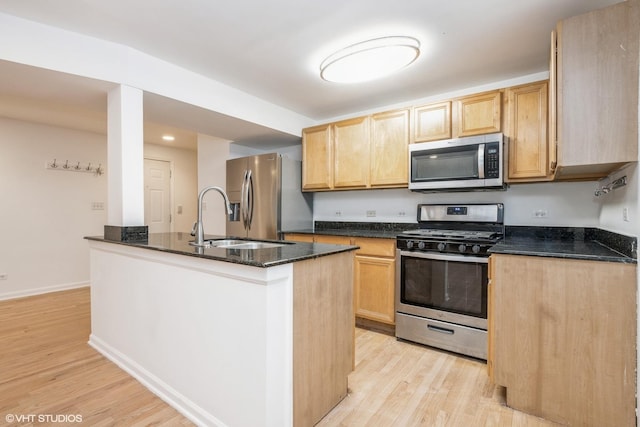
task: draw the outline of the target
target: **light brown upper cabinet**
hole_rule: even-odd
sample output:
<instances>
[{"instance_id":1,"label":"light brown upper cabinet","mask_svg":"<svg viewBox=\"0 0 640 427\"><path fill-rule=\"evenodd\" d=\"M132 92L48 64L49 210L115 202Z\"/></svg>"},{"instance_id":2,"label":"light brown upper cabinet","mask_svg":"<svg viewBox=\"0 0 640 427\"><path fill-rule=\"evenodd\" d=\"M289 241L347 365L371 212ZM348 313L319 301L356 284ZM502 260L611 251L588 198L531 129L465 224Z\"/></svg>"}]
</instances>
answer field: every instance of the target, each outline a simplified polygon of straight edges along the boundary
<instances>
[{"instance_id":1,"label":"light brown upper cabinet","mask_svg":"<svg viewBox=\"0 0 640 427\"><path fill-rule=\"evenodd\" d=\"M406 187L408 183L408 146L410 138L409 123L409 109L398 110L371 115L370 187Z\"/></svg>"},{"instance_id":2,"label":"light brown upper cabinet","mask_svg":"<svg viewBox=\"0 0 640 427\"><path fill-rule=\"evenodd\" d=\"M552 177L552 156L549 155L550 151L548 133L548 81L544 81L507 88L505 92L504 101L505 120L504 131L508 163L508 169L507 182L514 182L549 181Z\"/></svg>"},{"instance_id":3,"label":"light brown upper cabinet","mask_svg":"<svg viewBox=\"0 0 640 427\"><path fill-rule=\"evenodd\" d=\"M304 129L302 142L303 154L303 191L311 191L344 190L351 189L407 187L408 145L410 136L409 129L409 109L403 109L350 119L315 127Z\"/></svg>"},{"instance_id":4,"label":"light brown upper cabinet","mask_svg":"<svg viewBox=\"0 0 640 427\"><path fill-rule=\"evenodd\" d=\"M558 22L556 47L552 45L552 51L556 52L556 69L550 72L557 80L550 85L558 91L550 98L557 116L550 121L558 127L551 132L557 134L557 162L556 179L595 178L605 176L627 163L638 160L638 101L640 34L640 0L630 0Z\"/></svg>"},{"instance_id":5,"label":"light brown upper cabinet","mask_svg":"<svg viewBox=\"0 0 640 427\"><path fill-rule=\"evenodd\" d=\"M414 129L413 142L426 142L438 140L449 139L452 137L451 126L451 111L452 101L446 101L413 108L414 118Z\"/></svg>"},{"instance_id":6,"label":"light brown upper cabinet","mask_svg":"<svg viewBox=\"0 0 640 427\"><path fill-rule=\"evenodd\" d=\"M460 98L455 101L455 105L454 124L455 124L454 137L459 137L501 132L501 92L497 90Z\"/></svg>"},{"instance_id":7,"label":"light brown upper cabinet","mask_svg":"<svg viewBox=\"0 0 640 427\"><path fill-rule=\"evenodd\" d=\"M414 119L412 142L426 142L454 138L500 132L502 116L501 91L497 90L463 97L448 101L435 103L413 108Z\"/></svg>"},{"instance_id":8,"label":"light brown upper cabinet","mask_svg":"<svg viewBox=\"0 0 640 427\"><path fill-rule=\"evenodd\" d=\"M338 189L343 188L363 188L368 186L369 176L369 162L370 140L369 117L359 117L352 119L345 120L333 124L334 134L334 188Z\"/></svg>"},{"instance_id":9,"label":"light brown upper cabinet","mask_svg":"<svg viewBox=\"0 0 640 427\"><path fill-rule=\"evenodd\" d=\"M302 178L304 190L325 190L333 188L333 147L332 126L328 124L305 129L303 130L302 147Z\"/></svg>"}]
</instances>

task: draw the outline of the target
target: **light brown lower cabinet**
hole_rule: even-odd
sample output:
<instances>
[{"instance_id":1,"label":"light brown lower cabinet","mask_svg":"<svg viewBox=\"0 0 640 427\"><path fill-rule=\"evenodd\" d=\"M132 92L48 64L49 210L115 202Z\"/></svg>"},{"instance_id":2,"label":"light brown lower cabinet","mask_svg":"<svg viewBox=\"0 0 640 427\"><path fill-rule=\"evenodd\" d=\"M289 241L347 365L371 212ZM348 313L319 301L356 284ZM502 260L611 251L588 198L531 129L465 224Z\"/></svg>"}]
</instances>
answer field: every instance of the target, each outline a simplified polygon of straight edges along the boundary
<instances>
[{"instance_id":1,"label":"light brown lower cabinet","mask_svg":"<svg viewBox=\"0 0 640 427\"><path fill-rule=\"evenodd\" d=\"M361 248L355 254L354 281L355 315L359 317L392 325L395 324L394 290L395 272L395 240L391 239L367 238L355 238L353 243Z\"/></svg>"},{"instance_id":2,"label":"light brown lower cabinet","mask_svg":"<svg viewBox=\"0 0 640 427\"><path fill-rule=\"evenodd\" d=\"M396 263L395 252L395 239L354 237L316 234L304 234L290 233L285 236L286 240L332 244L355 245L361 247L356 251L354 265L354 308L356 317L375 321L390 325L395 325L395 269Z\"/></svg>"},{"instance_id":3,"label":"light brown lower cabinet","mask_svg":"<svg viewBox=\"0 0 640 427\"><path fill-rule=\"evenodd\" d=\"M494 382L506 388L507 406L567 425L592 426L635 426L636 310L636 264L631 264L530 256L494 254L490 259L489 322L489 353L488 368Z\"/></svg>"}]
</instances>

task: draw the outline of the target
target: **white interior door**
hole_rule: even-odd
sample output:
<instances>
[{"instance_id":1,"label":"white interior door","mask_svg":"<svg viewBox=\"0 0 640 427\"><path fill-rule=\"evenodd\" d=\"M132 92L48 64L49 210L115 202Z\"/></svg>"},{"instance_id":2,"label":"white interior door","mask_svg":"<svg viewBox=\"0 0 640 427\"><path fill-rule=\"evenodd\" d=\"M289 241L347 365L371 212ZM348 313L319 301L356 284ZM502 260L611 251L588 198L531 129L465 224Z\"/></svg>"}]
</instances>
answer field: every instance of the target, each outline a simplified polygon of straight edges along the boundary
<instances>
[{"instance_id":1,"label":"white interior door","mask_svg":"<svg viewBox=\"0 0 640 427\"><path fill-rule=\"evenodd\" d=\"M171 186L170 181L171 177L170 164L168 161L155 160L144 158L144 196L145 202L144 209L145 225L147 225L149 233L167 232L171 232Z\"/></svg>"}]
</instances>

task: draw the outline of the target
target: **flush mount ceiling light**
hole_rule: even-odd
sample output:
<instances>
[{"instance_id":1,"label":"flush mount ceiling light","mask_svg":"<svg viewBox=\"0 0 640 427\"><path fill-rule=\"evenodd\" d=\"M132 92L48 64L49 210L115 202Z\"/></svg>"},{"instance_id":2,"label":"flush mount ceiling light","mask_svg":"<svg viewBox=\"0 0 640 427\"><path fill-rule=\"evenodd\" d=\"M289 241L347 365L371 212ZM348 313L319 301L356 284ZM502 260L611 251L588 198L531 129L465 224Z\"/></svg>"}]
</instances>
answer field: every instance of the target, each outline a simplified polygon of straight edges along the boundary
<instances>
[{"instance_id":1,"label":"flush mount ceiling light","mask_svg":"<svg viewBox=\"0 0 640 427\"><path fill-rule=\"evenodd\" d=\"M163 135L162 138L164 141L174 141L175 139L175 137L171 135Z\"/></svg>"},{"instance_id":2,"label":"flush mount ceiling light","mask_svg":"<svg viewBox=\"0 0 640 427\"><path fill-rule=\"evenodd\" d=\"M387 75L406 67L417 59L420 53L420 43L416 38L405 36L389 36L369 40L354 44L338 51L326 58L320 65L320 75L322 79L332 82L345 83L363 82L376 79Z\"/></svg>"}]
</instances>

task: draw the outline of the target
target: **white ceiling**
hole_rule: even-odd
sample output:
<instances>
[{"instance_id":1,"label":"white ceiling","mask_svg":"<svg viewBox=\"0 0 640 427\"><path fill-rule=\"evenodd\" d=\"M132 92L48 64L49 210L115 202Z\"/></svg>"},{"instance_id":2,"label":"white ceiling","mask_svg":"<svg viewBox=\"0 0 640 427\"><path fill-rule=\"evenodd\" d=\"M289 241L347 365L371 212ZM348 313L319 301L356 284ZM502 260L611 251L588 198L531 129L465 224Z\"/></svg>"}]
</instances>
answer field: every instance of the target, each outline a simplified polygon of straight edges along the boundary
<instances>
[{"instance_id":1,"label":"white ceiling","mask_svg":"<svg viewBox=\"0 0 640 427\"><path fill-rule=\"evenodd\" d=\"M333 118L466 88L541 72L548 70L550 32L558 20L619 2L615 0L447 0L334 0L312 1L290 0L239 0L235 1L191 0L172 1L166 0L64 0L0 0L0 12L128 46L195 72L320 122ZM62 113L65 108L80 110L88 117L84 127L105 127L106 93L111 87L107 83L0 61L0 114L16 118L34 116L45 122L64 119L47 117L52 110ZM398 34L415 36L422 42L422 54L412 66L391 77L369 83L346 85L325 82L318 77L318 66L324 57L342 47L368 38ZM145 93L145 118L148 122L145 138L167 126L193 139L197 131L225 139L270 142L271 130ZM291 142L297 138L276 133L275 137Z\"/></svg>"}]
</instances>

